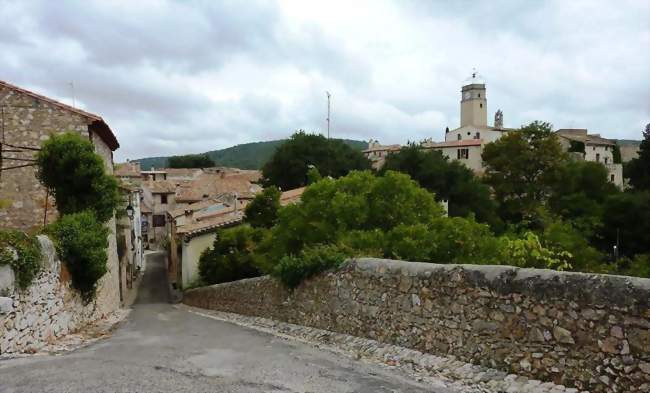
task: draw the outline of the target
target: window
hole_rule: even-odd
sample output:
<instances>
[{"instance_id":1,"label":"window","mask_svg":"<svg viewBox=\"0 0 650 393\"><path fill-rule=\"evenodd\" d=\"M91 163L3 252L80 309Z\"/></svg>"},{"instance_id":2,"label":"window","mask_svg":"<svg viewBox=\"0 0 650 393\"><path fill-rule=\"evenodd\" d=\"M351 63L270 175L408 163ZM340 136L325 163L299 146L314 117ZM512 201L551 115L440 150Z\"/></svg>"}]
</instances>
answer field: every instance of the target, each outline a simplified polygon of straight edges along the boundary
<instances>
[{"instance_id":1,"label":"window","mask_svg":"<svg viewBox=\"0 0 650 393\"><path fill-rule=\"evenodd\" d=\"M161 202L159 203L163 204L167 204L168 203L167 198L168 197L167 194L160 194L160 198Z\"/></svg>"},{"instance_id":2,"label":"window","mask_svg":"<svg viewBox=\"0 0 650 393\"><path fill-rule=\"evenodd\" d=\"M476 132L474 139L480 139L480 132Z\"/></svg>"},{"instance_id":3,"label":"window","mask_svg":"<svg viewBox=\"0 0 650 393\"><path fill-rule=\"evenodd\" d=\"M481 102L480 104L480 108L483 108L483 106Z\"/></svg>"},{"instance_id":4,"label":"window","mask_svg":"<svg viewBox=\"0 0 650 393\"><path fill-rule=\"evenodd\" d=\"M460 133L457 135L457 139L460 140L461 140L461 136Z\"/></svg>"},{"instance_id":5,"label":"window","mask_svg":"<svg viewBox=\"0 0 650 393\"><path fill-rule=\"evenodd\" d=\"M600 162L600 155L598 152L596 155L596 162Z\"/></svg>"},{"instance_id":6,"label":"window","mask_svg":"<svg viewBox=\"0 0 650 393\"><path fill-rule=\"evenodd\" d=\"M596 146L592 147L592 150L595 151L595 147Z\"/></svg>"},{"instance_id":7,"label":"window","mask_svg":"<svg viewBox=\"0 0 650 393\"><path fill-rule=\"evenodd\" d=\"M469 149L458 149L457 152L457 159L468 159L469 153Z\"/></svg>"},{"instance_id":8,"label":"window","mask_svg":"<svg viewBox=\"0 0 650 393\"><path fill-rule=\"evenodd\" d=\"M481 96L481 94L479 92L478 95L479 99Z\"/></svg>"},{"instance_id":9,"label":"window","mask_svg":"<svg viewBox=\"0 0 650 393\"><path fill-rule=\"evenodd\" d=\"M615 181L615 176L616 175L612 174L610 176L610 181L613 182Z\"/></svg>"},{"instance_id":10,"label":"window","mask_svg":"<svg viewBox=\"0 0 650 393\"><path fill-rule=\"evenodd\" d=\"M165 215L163 214L155 214L157 215L153 215L153 220L152 218L153 223L153 227L164 227L165 225Z\"/></svg>"},{"instance_id":11,"label":"window","mask_svg":"<svg viewBox=\"0 0 650 393\"><path fill-rule=\"evenodd\" d=\"M607 164L608 162L608 157L604 157L604 163Z\"/></svg>"}]
</instances>

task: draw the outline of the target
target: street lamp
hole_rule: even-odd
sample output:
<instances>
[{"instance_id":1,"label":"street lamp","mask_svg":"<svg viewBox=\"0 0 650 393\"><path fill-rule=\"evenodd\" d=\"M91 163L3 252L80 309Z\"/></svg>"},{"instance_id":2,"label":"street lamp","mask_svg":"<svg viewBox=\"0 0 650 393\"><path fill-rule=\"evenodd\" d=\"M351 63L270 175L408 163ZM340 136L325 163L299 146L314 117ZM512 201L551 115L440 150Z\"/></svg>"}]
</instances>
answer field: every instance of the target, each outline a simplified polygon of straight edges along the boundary
<instances>
[{"instance_id":1,"label":"street lamp","mask_svg":"<svg viewBox=\"0 0 650 393\"><path fill-rule=\"evenodd\" d=\"M129 204L126 208L126 213L130 220L132 220L134 215L134 210L133 206Z\"/></svg>"}]
</instances>

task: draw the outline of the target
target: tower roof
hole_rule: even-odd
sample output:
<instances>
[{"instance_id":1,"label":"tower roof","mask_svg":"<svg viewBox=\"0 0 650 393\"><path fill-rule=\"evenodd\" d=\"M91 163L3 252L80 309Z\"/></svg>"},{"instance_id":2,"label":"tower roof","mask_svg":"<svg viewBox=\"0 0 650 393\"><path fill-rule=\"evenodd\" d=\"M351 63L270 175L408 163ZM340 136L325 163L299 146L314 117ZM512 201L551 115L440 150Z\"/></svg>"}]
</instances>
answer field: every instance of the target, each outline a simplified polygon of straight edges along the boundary
<instances>
[{"instance_id":1,"label":"tower roof","mask_svg":"<svg viewBox=\"0 0 650 393\"><path fill-rule=\"evenodd\" d=\"M473 84L485 84L485 81L483 77L475 70L474 70L470 76L466 79L463 82L463 86L465 86Z\"/></svg>"}]
</instances>

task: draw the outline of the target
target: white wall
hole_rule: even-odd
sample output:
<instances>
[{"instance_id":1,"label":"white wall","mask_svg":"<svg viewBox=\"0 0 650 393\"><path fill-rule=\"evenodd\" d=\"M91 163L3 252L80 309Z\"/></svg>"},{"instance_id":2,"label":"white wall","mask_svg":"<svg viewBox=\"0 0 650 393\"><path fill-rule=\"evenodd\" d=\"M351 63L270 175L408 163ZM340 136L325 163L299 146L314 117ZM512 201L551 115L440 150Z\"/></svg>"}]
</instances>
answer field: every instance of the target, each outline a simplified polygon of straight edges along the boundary
<instances>
[{"instance_id":1,"label":"white wall","mask_svg":"<svg viewBox=\"0 0 650 393\"><path fill-rule=\"evenodd\" d=\"M458 136L460 135L460 140L482 139L485 143L492 142L497 140L506 133L501 131L497 131L487 128L479 128L471 126L466 126L459 128L455 129L445 134L445 141L448 142L455 141L459 140ZM479 134L479 138L475 138L477 131Z\"/></svg>"},{"instance_id":2,"label":"white wall","mask_svg":"<svg viewBox=\"0 0 650 393\"><path fill-rule=\"evenodd\" d=\"M185 288L199 277L198 268L199 259L202 252L208 248L212 247L213 243L216 238L216 233L213 232L207 233L194 237L188 242L182 241L182 286Z\"/></svg>"},{"instance_id":3,"label":"white wall","mask_svg":"<svg viewBox=\"0 0 650 393\"><path fill-rule=\"evenodd\" d=\"M600 158L599 162L606 164L613 164L613 146L599 145L593 145L587 144L585 147L585 160L590 161L597 161L597 154Z\"/></svg>"},{"instance_id":4,"label":"white wall","mask_svg":"<svg viewBox=\"0 0 650 393\"><path fill-rule=\"evenodd\" d=\"M463 147L451 147L437 148L433 150L440 150L444 156L448 157L451 160L456 160L462 162L466 166L471 169L478 174L482 174L484 169L483 170L482 154L483 146L467 146ZM469 155L467 159L457 159L459 149L469 149Z\"/></svg>"}]
</instances>

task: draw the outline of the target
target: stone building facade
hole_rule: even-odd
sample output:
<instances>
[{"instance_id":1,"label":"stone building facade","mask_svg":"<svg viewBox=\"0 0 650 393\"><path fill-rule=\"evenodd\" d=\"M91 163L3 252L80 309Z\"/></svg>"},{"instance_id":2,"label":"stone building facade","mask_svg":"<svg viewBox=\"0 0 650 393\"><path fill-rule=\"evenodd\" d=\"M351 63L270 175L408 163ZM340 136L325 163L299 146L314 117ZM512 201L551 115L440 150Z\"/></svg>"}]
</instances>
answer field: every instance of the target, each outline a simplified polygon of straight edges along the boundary
<instances>
[{"instance_id":1,"label":"stone building facade","mask_svg":"<svg viewBox=\"0 0 650 393\"><path fill-rule=\"evenodd\" d=\"M77 132L91 141L95 148L96 153L102 157L108 173L113 174L113 153L120 145L109 127L100 116L78 109L0 80L0 141L2 145L2 155L0 177L0 227L24 230L35 229L53 221L57 216L54 200L46 191L37 178L35 166L12 167L27 165L43 142L53 134L68 132ZM119 282L115 219L111 219L107 224L110 229L108 256L108 272L100 281L98 288L98 306L96 311L99 316L119 307Z\"/></svg>"},{"instance_id":2,"label":"stone building facade","mask_svg":"<svg viewBox=\"0 0 650 393\"><path fill-rule=\"evenodd\" d=\"M437 355L454 356L458 359L511 373L593 392L650 392L650 279L607 275L561 272L539 269L525 269L508 266L447 265L361 258L350 261L339 270L318 275L291 291L275 280L267 276L194 289L185 292L183 301L188 305L274 319L398 345Z\"/></svg>"}]
</instances>

